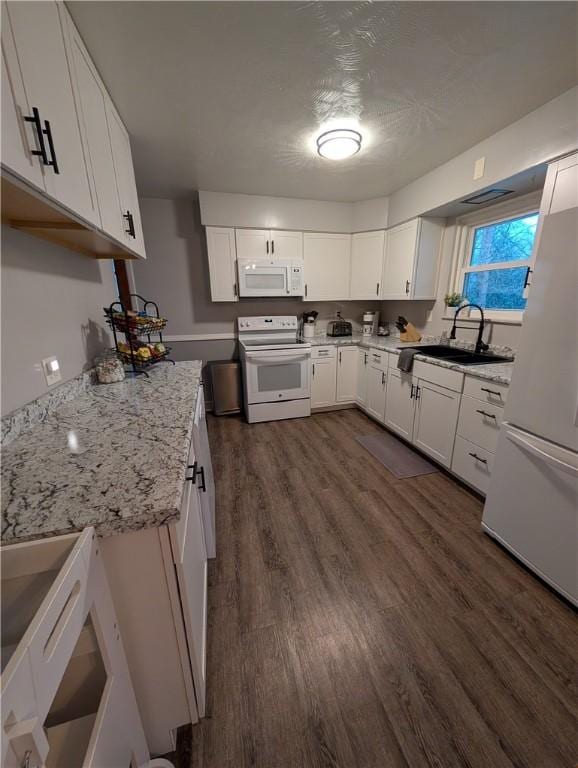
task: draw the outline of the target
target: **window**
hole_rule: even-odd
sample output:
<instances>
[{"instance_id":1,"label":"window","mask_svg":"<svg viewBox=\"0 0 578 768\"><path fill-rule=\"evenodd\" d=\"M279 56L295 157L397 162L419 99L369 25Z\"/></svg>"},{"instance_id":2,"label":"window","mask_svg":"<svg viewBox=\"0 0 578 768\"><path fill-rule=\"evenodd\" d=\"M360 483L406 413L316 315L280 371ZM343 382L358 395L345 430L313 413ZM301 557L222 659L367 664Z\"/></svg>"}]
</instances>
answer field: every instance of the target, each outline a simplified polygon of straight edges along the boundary
<instances>
[{"instance_id":1,"label":"window","mask_svg":"<svg viewBox=\"0 0 578 768\"><path fill-rule=\"evenodd\" d=\"M533 246L538 220L538 212L533 212L524 215L471 228L470 235L468 239L467 260L463 268L462 293L469 302L478 304L488 310L496 310L500 312L522 312L526 305L525 290L526 280L531 263Z\"/></svg>"}]
</instances>

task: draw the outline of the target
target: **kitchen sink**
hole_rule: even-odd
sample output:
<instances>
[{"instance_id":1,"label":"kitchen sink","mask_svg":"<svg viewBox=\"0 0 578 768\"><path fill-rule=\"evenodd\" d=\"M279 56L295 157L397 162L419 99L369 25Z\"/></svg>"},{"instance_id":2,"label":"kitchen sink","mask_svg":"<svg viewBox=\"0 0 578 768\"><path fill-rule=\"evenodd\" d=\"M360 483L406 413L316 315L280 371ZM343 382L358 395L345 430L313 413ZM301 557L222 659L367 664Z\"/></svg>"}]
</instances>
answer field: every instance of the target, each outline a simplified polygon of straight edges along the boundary
<instances>
[{"instance_id":1,"label":"kitchen sink","mask_svg":"<svg viewBox=\"0 0 578 768\"><path fill-rule=\"evenodd\" d=\"M421 346L411 347L421 354L438 359L444 359L457 364L464 365L480 365L494 363L501 363L512 362L513 358L500 356L489 353L479 353L445 345L425 345Z\"/></svg>"}]
</instances>

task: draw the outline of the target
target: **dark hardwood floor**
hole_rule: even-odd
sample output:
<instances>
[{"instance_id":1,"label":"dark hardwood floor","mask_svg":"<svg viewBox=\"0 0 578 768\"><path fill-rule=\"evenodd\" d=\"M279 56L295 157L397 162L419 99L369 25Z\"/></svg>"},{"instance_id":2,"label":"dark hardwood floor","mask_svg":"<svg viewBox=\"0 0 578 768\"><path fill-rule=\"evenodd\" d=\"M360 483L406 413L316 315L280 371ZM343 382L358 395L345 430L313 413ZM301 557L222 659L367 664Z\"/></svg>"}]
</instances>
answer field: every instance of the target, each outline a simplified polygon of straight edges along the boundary
<instances>
[{"instance_id":1,"label":"dark hardwood floor","mask_svg":"<svg viewBox=\"0 0 578 768\"><path fill-rule=\"evenodd\" d=\"M208 659L208 718L192 730L192 747L186 762L195 768L413 768L466 766L470 768L571 768L578 760L576 613L480 531L482 502L443 473L398 481L355 441L357 436L382 430L356 409L317 414L309 419L250 425L237 418L208 418L217 488L218 558L210 564Z\"/></svg>"}]
</instances>

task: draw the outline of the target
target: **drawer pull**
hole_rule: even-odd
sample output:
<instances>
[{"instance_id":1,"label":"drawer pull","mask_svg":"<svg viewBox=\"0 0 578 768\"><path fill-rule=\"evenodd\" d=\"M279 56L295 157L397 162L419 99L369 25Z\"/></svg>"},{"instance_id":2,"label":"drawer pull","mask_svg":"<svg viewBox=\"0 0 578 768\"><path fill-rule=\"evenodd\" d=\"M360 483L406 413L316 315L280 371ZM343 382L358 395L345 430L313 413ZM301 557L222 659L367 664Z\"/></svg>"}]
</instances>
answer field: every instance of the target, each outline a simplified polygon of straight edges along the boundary
<instances>
[{"instance_id":1,"label":"drawer pull","mask_svg":"<svg viewBox=\"0 0 578 768\"><path fill-rule=\"evenodd\" d=\"M490 389L485 387L481 387L480 390L489 394L494 395L501 398L502 396L501 392L493 390Z\"/></svg>"},{"instance_id":2,"label":"drawer pull","mask_svg":"<svg viewBox=\"0 0 578 768\"><path fill-rule=\"evenodd\" d=\"M485 411L486 410L480 409L476 409L476 412L480 414L485 417L491 418L495 420L496 420L496 415L493 414Z\"/></svg>"},{"instance_id":3,"label":"drawer pull","mask_svg":"<svg viewBox=\"0 0 578 768\"><path fill-rule=\"evenodd\" d=\"M469 452L468 455L472 457L476 460L482 462L480 463L486 464L488 463L487 460L479 456L474 452Z\"/></svg>"}]
</instances>

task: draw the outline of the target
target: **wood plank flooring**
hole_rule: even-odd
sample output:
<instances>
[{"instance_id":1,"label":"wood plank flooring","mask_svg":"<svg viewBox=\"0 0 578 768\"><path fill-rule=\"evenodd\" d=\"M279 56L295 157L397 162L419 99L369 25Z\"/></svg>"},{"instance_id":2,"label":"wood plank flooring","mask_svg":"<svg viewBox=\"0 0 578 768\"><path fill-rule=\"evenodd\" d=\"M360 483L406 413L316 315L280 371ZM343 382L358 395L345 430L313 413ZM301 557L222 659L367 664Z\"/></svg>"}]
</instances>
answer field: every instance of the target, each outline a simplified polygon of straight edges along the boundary
<instances>
[{"instance_id":1,"label":"wood plank flooring","mask_svg":"<svg viewBox=\"0 0 578 768\"><path fill-rule=\"evenodd\" d=\"M240 419L208 417L217 489L218 558L210 564L208 659L208 718L192 729L192 744L180 764L200 768L500 768L572 768L578 761L576 613L480 531L482 502L443 473L398 481L354 440L382 429L357 410L344 410L293 421L248 425Z\"/></svg>"}]
</instances>

